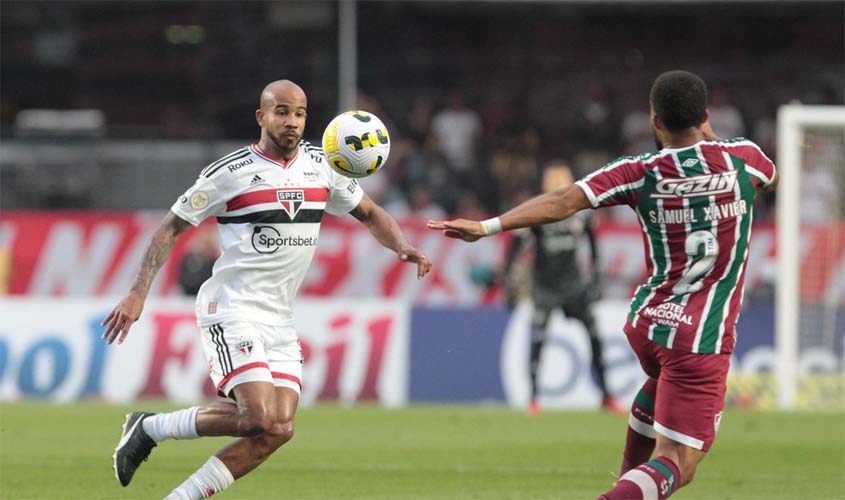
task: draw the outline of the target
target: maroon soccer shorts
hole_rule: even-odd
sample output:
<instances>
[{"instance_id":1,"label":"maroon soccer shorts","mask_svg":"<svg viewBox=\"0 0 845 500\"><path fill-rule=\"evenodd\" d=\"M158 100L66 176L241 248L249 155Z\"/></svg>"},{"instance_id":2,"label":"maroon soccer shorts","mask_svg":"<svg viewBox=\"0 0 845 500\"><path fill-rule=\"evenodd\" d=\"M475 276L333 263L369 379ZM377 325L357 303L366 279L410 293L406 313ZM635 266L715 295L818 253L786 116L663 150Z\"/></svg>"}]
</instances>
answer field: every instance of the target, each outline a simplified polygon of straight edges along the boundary
<instances>
[{"instance_id":1,"label":"maroon soccer shorts","mask_svg":"<svg viewBox=\"0 0 845 500\"><path fill-rule=\"evenodd\" d=\"M707 452L713 442L720 423L725 400L726 380L730 363L730 354L699 354L669 349L649 340L646 336L633 333L627 336L646 374L658 380L655 402L654 427L656 432L682 444Z\"/></svg>"}]
</instances>

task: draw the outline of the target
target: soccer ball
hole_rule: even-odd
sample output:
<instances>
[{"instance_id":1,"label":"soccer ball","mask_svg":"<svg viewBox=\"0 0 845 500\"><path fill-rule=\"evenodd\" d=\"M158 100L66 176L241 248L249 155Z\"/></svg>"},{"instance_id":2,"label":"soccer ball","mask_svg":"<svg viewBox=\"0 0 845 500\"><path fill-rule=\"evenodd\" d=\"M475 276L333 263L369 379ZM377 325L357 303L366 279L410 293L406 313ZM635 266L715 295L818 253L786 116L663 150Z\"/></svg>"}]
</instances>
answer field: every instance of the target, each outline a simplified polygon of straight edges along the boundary
<instances>
[{"instance_id":1,"label":"soccer ball","mask_svg":"<svg viewBox=\"0 0 845 500\"><path fill-rule=\"evenodd\" d=\"M330 166L336 171L342 175L353 178L360 178L368 176L379 170L387 160L390 149L390 139L386 128L379 118L372 114L364 111L350 111L341 114L334 118L325 129L322 140L323 150Z\"/></svg>"}]
</instances>

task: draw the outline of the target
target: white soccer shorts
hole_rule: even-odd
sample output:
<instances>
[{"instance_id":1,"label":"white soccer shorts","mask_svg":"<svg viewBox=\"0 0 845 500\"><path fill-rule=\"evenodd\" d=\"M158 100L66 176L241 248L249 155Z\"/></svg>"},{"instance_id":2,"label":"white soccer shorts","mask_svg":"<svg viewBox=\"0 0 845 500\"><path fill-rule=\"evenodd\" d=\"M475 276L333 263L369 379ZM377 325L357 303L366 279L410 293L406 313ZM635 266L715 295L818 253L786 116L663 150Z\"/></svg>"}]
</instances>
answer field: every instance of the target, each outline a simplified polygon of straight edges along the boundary
<instances>
[{"instance_id":1,"label":"white soccer shorts","mask_svg":"<svg viewBox=\"0 0 845 500\"><path fill-rule=\"evenodd\" d=\"M286 387L294 390L299 394L301 390L302 367L303 359L300 345L293 326L282 327L243 321L227 321L210 326L201 328L203 348L208 361L210 376L220 396L226 398L231 398L233 389L238 385L248 382L260 381L272 383L275 387Z\"/></svg>"}]
</instances>

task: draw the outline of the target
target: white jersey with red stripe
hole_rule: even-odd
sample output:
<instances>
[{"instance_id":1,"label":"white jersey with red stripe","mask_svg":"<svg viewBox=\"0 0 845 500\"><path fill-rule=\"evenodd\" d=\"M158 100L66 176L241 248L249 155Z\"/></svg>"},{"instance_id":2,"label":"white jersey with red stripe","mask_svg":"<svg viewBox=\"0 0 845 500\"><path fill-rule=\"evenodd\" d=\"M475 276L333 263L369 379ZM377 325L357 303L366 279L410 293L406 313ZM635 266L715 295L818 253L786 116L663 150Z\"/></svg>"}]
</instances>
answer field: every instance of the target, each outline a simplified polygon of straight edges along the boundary
<instances>
[{"instance_id":1,"label":"white jersey with red stripe","mask_svg":"<svg viewBox=\"0 0 845 500\"><path fill-rule=\"evenodd\" d=\"M655 154L620 158L576 183L584 191L594 208L622 204L628 205L636 211L643 231L649 280L636 290L625 331L629 334L647 335L649 339L667 347L697 353L731 353L735 342L735 328L741 304L751 227L753 201L758 186L771 184L775 177L775 166L753 142L740 138L715 142L703 141L685 148L662 150Z\"/></svg>"},{"instance_id":2,"label":"white jersey with red stripe","mask_svg":"<svg viewBox=\"0 0 845 500\"><path fill-rule=\"evenodd\" d=\"M302 140L294 157L287 161L271 158L254 144L231 153L206 167L193 185L170 207L173 213L196 227L207 217L216 216L222 252L213 268L213 275L202 286L197 296L196 315L199 326L208 326L224 321L245 320L271 325L284 326L293 325L292 304L315 252L323 211L336 215L346 214L360 203L364 192L355 180L340 175L330 168L321 149Z\"/></svg>"}]
</instances>

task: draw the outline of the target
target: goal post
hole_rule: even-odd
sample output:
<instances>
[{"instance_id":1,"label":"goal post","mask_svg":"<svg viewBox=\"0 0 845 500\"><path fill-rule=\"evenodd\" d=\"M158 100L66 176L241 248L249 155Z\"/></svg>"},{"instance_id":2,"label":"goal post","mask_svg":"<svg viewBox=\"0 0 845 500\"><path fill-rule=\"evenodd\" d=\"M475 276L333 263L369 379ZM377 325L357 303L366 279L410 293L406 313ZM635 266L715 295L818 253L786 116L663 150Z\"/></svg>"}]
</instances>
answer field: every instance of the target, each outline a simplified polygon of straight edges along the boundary
<instances>
[{"instance_id":1,"label":"goal post","mask_svg":"<svg viewBox=\"0 0 845 500\"><path fill-rule=\"evenodd\" d=\"M838 165L828 165L823 168L829 168L840 200L845 196L845 166L842 158L845 154L845 106L820 106L786 105L779 109L777 119L777 165L781 181L777 190L776 220L778 265L775 307L775 333L777 396L778 408L791 411L799 406L798 389L801 375L800 358L802 351L802 335L815 335L815 325L805 323L802 310L804 298L802 291L808 284L802 284L802 212L801 185L805 160L808 134L819 134L824 141L833 141L840 150ZM829 297L827 309L820 313L816 306L814 314L833 314L831 349L836 352L837 337L845 334L837 330L842 302L842 297ZM830 208L834 235L842 232L842 202L835 202ZM842 377L845 361L840 353L838 376ZM830 246L838 254L841 250L839 244ZM841 393L843 383L833 380ZM834 265L833 273L845 272L838 271ZM845 278L834 276L833 281Z\"/></svg>"}]
</instances>

